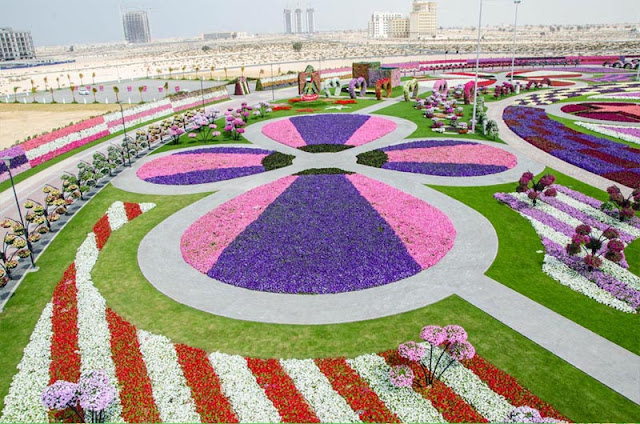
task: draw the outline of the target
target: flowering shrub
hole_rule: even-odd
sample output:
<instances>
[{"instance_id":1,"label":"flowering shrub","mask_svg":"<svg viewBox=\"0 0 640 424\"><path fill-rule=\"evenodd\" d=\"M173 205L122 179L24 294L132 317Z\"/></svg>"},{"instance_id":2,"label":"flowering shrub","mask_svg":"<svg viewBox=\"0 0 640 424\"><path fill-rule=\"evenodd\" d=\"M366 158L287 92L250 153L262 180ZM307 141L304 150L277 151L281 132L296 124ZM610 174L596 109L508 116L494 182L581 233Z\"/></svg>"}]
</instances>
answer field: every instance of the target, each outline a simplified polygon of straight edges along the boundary
<instances>
[{"instance_id":1,"label":"flowering shrub","mask_svg":"<svg viewBox=\"0 0 640 424\"><path fill-rule=\"evenodd\" d=\"M601 210L608 211L616 210L620 221L630 220L631 218L635 217L635 212L640 209L640 188L636 188L629 196L625 198L620 189L614 185L607 188L607 192L609 195L609 199L600 206Z\"/></svg>"},{"instance_id":2,"label":"flowering shrub","mask_svg":"<svg viewBox=\"0 0 640 424\"><path fill-rule=\"evenodd\" d=\"M534 206L537 204L537 199L542 195L549 197L556 197L557 191L550 186L555 182L555 176L548 174L543 176L536 182L533 174L529 172L524 172L519 181L519 184L515 190L520 193L526 193L529 199L531 199Z\"/></svg>"},{"instance_id":3,"label":"flowering shrub","mask_svg":"<svg viewBox=\"0 0 640 424\"><path fill-rule=\"evenodd\" d=\"M576 229L571 241L566 247L567 254L576 255L581 251L581 246L585 251L584 262L588 267L589 271L599 268L602 264L602 260L600 257L604 240L609 240L606 247L606 253L603 255L610 261L616 263L620 262L623 257L624 244L619 239L619 232L611 227L603 231L599 237L592 234L592 228L585 224L580 224Z\"/></svg>"}]
</instances>

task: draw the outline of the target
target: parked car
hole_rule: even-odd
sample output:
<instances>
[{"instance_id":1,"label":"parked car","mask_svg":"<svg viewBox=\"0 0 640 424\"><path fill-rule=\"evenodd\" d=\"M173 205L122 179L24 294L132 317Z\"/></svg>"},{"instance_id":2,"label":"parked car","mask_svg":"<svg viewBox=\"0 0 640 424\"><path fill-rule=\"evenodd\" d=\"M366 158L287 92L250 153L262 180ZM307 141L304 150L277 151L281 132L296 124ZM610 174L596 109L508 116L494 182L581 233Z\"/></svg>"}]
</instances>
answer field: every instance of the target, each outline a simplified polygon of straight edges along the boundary
<instances>
[{"instance_id":1,"label":"parked car","mask_svg":"<svg viewBox=\"0 0 640 424\"><path fill-rule=\"evenodd\" d=\"M91 93L85 88L81 88L79 89L78 90L78 94L81 95L88 95Z\"/></svg>"}]
</instances>

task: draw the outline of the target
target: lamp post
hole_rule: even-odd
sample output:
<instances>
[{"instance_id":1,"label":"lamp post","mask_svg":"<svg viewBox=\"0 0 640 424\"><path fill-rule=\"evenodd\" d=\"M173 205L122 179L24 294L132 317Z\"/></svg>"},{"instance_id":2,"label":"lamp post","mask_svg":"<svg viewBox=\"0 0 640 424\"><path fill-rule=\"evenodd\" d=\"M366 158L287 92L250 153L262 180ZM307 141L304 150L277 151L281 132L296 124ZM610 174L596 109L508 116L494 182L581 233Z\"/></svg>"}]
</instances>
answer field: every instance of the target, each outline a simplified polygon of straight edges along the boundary
<instances>
[{"instance_id":1,"label":"lamp post","mask_svg":"<svg viewBox=\"0 0 640 424\"><path fill-rule=\"evenodd\" d=\"M125 150L126 150L129 164L129 167L131 167L131 160L130 156L128 143L128 139L124 114L122 104L120 101L118 103L120 107L121 114L123 127L124 134Z\"/></svg>"},{"instance_id":2,"label":"lamp post","mask_svg":"<svg viewBox=\"0 0 640 424\"><path fill-rule=\"evenodd\" d=\"M29 240L29 236L28 227L25 225L20 206L17 194L15 188L13 177L10 169L10 165L11 157L3 157L1 158L6 166L8 171L13 192L20 221L20 222L24 229L27 248L29 248L31 265L35 268L35 262L33 256L33 251L31 243Z\"/></svg>"},{"instance_id":3,"label":"lamp post","mask_svg":"<svg viewBox=\"0 0 640 424\"><path fill-rule=\"evenodd\" d=\"M480 52L481 30L482 12L483 0L479 0L479 12L478 35L477 40L476 63L476 67L474 85L474 101L473 105L472 126L472 133L475 133L476 127L477 105L478 80L479 70L479 56Z\"/></svg>"},{"instance_id":4,"label":"lamp post","mask_svg":"<svg viewBox=\"0 0 640 424\"><path fill-rule=\"evenodd\" d=\"M200 77L201 95L202 99L203 113L205 112L205 101L204 96L203 81L203 77Z\"/></svg>"},{"instance_id":5,"label":"lamp post","mask_svg":"<svg viewBox=\"0 0 640 424\"><path fill-rule=\"evenodd\" d=\"M518 7L522 0L514 0L515 8L514 34L512 52L511 76L510 81L513 85L514 73L515 60L516 48L517 24L518 14Z\"/></svg>"},{"instance_id":6,"label":"lamp post","mask_svg":"<svg viewBox=\"0 0 640 424\"><path fill-rule=\"evenodd\" d=\"M272 77L271 85L272 97L272 101L275 101L275 90L274 92L275 81L273 80L274 76L273 71L273 63L270 64L271 70L271 79Z\"/></svg>"}]
</instances>

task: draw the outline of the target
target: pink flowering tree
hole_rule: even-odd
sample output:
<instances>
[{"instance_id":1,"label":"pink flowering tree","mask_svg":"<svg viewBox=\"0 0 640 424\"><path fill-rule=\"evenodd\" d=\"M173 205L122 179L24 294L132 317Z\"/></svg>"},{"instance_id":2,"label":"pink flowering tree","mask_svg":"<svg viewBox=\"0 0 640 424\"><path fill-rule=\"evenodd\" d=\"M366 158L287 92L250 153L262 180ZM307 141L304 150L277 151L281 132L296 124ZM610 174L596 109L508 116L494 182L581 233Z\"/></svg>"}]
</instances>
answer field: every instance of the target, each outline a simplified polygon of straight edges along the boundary
<instances>
[{"instance_id":1,"label":"pink flowering tree","mask_svg":"<svg viewBox=\"0 0 640 424\"><path fill-rule=\"evenodd\" d=\"M215 115L213 118L208 114L202 113L198 113L192 117L190 121L191 125L197 133L193 132L189 133L189 137L202 142L213 141L215 137L219 136L220 132L216 131L217 127L218 126L214 123L215 119Z\"/></svg>"},{"instance_id":2,"label":"pink flowering tree","mask_svg":"<svg viewBox=\"0 0 640 424\"><path fill-rule=\"evenodd\" d=\"M420 387L431 387L435 380L439 379L454 363L475 357L475 349L467 339L467 333L462 327L455 325L448 325L444 327L434 326L427 326L423 328L420 335L423 340L427 342L427 346L411 341L401 344L398 349L399 356L417 364L422 368L424 380L417 380L418 378L409 366L405 365L396 366L391 369L389 375L391 382L398 387L411 387L415 381ZM437 355L437 347L442 351Z\"/></svg>"},{"instance_id":3,"label":"pink flowering tree","mask_svg":"<svg viewBox=\"0 0 640 424\"><path fill-rule=\"evenodd\" d=\"M635 216L635 211L640 210L640 188L636 188L629 196L625 197L617 186L612 186L607 189L609 196L608 201L603 203L600 208L604 211L617 210L619 220L622 221L629 220Z\"/></svg>"},{"instance_id":4,"label":"pink flowering tree","mask_svg":"<svg viewBox=\"0 0 640 424\"><path fill-rule=\"evenodd\" d=\"M225 133L227 137L237 141L245 131L244 127L247 123L240 117L241 115L239 113L233 114L230 113L226 115L226 123L224 129Z\"/></svg>"},{"instance_id":5,"label":"pink flowering tree","mask_svg":"<svg viewBox=\"0 0 640 424\"><path fill-rule=\"evenodd\" d=\"M105 412L115 401L116 391L114 386L109 382L109 378L103 370L96 370L80 377L78 384L62 380L58 380L44 389L41 398L42 403L45 408L49 410L59 411L70 410L83 422L92 423L104 423L107 419Z\"/></svg>"},{"instance_id":6,"label":"pink flowering tree","mask_svg":"<svg viewBox=\"0 0 640 424\"><path fill-rule=\"evenodd\" d=\"M537 200L542 195L549 197L557 197L557 192L555 188L551 187L554 183L556 178L551 174L547 174L539 178L539 179L536 183L534 176L531 172L525 172L521 177L516 191L522 193L527 193L529 199L531 199L534 206L537 204Z\"/></svg>"},{"instance_id":7,"label":"pink flowering tree","mask_svg":"<svg viewBox=\"0 0 640 424\"><path fill-rule=\"evenodd\" d=\"M623 259L624 243L620 240L618 231L612 228L609 228L602 232L599 237L594 234L590 226L584 224L576 227L571 243L567 244L566 249L567 253L571 255L576 255L583 251L585 252L584 261L590 271L597 269L602 265L602 256L613 262L618 263Z\"/></svg>"}]
</instances>

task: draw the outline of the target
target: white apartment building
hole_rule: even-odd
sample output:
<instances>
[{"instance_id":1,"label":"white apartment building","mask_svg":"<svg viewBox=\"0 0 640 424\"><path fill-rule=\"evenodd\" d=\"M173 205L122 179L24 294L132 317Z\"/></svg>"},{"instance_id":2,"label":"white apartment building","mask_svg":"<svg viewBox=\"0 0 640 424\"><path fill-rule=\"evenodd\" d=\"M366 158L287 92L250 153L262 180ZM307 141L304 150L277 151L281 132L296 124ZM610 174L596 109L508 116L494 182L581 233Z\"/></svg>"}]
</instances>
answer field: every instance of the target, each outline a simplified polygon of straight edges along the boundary
<instances>
[{"instance_id":1,"label":"white apartment building","mask_svg":"<svg viewBox=\"0 0 640 424\"><path fill-rule=\"evenodd\" d=\"M413 10L410 15L409 20L409 38L414 39L421 39L431 37L437 33L437 3L433 1L421 0L414 0L413 5Z\"/></svg>"},{"instance_id":2,"label":"white apartment building","mask_svg":"<svg viewBox=\"0 0 640 424\"><path fill-rule=\"evenodd\" d=\"M0 28L0 61L14 60L31 59L35 59L35 51L31 34L29 31L15 31L10 28Z\"/></svg>"},{"instance_id":3,"label":"white apartment building","mask_svg":"<svg viewBox=\"0 0 640 424\"><path fill-rule=\"evenodd\" d=\"M394 19L400 19L403 17L401 13L385 12L373 12L371 19L368 25L368 34L370 38L387 38L390 36L391 22Z\"/></svg>"}]
</instances>

